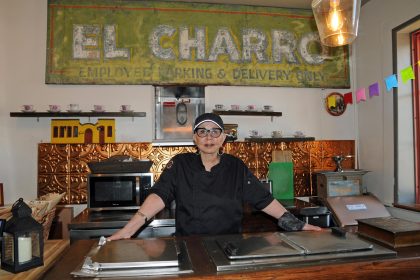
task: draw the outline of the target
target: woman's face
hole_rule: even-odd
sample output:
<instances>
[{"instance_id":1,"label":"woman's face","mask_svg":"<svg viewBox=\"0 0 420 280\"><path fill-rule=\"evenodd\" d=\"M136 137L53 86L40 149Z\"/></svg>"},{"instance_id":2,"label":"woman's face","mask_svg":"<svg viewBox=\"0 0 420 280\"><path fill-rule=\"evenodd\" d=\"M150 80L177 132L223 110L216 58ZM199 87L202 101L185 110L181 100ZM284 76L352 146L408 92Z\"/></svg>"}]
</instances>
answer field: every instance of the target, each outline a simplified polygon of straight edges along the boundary
<instances>
[{"instance_id":1,"label":"woman's face","mask_svg":"<svg viewBox=\"0 0 420 280\"><path fill-rule=\"evenodd\" d=\"M200 124L196 131L193 136L194 141L201 153L210 154L217 154L222 146L225 140L226 136L223 131L218 137L212 137L217 135L217 130L221 129L215 124L211 122L205 122ZM203 134L207 134L203 137L198 136L200 135L203 136ZM197 130L202 130L200 134ZM203 133L204 129L208 131Z\"/></svg>"}]
</instances>

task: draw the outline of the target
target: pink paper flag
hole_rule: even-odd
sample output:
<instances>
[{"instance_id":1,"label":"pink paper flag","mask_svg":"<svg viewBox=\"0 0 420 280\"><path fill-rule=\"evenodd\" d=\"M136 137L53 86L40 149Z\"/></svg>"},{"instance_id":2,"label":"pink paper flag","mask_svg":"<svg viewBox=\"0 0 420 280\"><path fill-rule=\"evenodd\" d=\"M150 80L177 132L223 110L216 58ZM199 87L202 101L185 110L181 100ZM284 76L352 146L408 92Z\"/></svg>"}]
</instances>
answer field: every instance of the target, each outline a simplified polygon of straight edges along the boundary
<instances>
[{"instance_id":1,"label":"pink paper flag","mask_svg":"<svg viewBox=\"0 0 420 280\"><path fill-rule=\"evenodd\" d=\"M408 80L415 79L413 70L411 66L409 66L401 70L401 74L402 80L405 84Z\"/></svg>"},{"instance_id":2,"label":"pink paper flag","mask_svg":"<svg viewBox=\"0 0 420 280\"><path fill-rule=\"evenodd\" d=\"M375 83L370 85L369 88L369 95L371 99L374 96L379 96L379 86L378 82Z\"/></svg>"},{"instance_id":3,"label":"pink paper flag","mask_svg":"<svg viewBox=\"0 0 420 280\"><path fill-rule=\"evenodd\" d=\"M365 88L359 88L358 90L357 88L356 95L356 100L358 104L361 101L366 101L366 99Z\"/></svg>"}]
</instances>

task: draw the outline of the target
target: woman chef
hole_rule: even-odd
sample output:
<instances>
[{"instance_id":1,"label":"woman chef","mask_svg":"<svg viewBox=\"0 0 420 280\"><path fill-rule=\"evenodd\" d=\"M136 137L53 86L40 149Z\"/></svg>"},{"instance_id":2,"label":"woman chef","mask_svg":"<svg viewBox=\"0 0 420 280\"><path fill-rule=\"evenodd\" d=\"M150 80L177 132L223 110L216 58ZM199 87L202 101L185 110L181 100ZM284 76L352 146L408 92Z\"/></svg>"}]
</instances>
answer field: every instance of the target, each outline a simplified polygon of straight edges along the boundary
<instances>
[{"instance_id":1,"label":"woman chef","mask_svg":"<svg viewBox=\"0 0 420 280\"><path fill-rule=\"evenodd\" d=\"M313 230L320 230L320 228L303 222L286 210L262 185L241 160L231 155L218 153L226 138L223 121L218 115L211 113L205 113L196 118L193 128L193 140L198 149L198 153L185 153L174 156L168 163L158 180L154 185L149 195L136 213L124 227L108 238L108 240L128 239L151 218L174 200L176 204L176 235L182 236L208 234L212 235L223 234L240 233L243 214L243 203L248 202L258 209L278 219L278 226L286 231Z\"/></svg>"}]
</instances>

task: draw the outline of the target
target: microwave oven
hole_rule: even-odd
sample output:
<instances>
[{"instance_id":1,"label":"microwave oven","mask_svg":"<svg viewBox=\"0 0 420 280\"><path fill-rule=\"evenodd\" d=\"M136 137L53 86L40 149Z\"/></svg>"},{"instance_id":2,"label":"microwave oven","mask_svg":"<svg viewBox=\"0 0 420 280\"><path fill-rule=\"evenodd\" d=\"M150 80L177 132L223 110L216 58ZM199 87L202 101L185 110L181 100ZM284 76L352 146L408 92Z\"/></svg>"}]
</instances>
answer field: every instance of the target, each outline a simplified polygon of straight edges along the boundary
<instances>
[{"instance_id":1,"label":"microwave oven","mask_svg":"<svg viewBox=\"0 0 420 280\"><path fill-rule=\"evenodd\" d=\"M134 209L138 209L139 207L144 201L153 185L153 173L119 173L115 174L88 174L88 208L94 210L113 210Z\"/></svg>"}]
</instances>

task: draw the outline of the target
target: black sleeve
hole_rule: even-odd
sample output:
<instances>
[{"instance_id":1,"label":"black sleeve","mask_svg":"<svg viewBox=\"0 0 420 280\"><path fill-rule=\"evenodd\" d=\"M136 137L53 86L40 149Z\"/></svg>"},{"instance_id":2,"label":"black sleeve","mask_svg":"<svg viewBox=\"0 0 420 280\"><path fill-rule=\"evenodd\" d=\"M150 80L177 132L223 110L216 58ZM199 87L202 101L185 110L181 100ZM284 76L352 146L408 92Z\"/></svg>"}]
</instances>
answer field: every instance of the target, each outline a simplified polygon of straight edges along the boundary
<instances>
[{"instance_id":1,"label":"black sleeve","mask_svg":"<svg viewBox=\"0 0 420 280\"><path fill-rule=\"evenodd\" d=\"M263 209L271 203L274 199L271 193L266 189L264 187L257 177L244 165L245 179L243 185L244 201L251 203L255 208L259 210Z\"/></svg>"},{"instance_id":2,"label":"black sleeve","mask_svg":"<svg viewBox=\"0 0 420 280\"><path fill-rule=\"evenodd\" d=\"M166 207L169 207L171 203L175 198L176 176L177 171L176 170L178 166L177 161L175 156L167 164L165 168L156 182L151 189L150 193L153 193L159 196L164 202Z\"/></svg>"}]
</instances>

